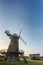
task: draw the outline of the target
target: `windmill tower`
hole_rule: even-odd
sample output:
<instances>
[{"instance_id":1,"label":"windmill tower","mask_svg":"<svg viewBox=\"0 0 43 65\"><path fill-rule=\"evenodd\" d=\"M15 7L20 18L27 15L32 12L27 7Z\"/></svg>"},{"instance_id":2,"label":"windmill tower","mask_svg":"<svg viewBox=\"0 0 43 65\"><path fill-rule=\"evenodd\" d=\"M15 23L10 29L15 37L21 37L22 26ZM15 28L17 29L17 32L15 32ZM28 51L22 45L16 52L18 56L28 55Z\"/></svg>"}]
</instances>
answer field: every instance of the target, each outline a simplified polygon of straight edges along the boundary
<instances>
[{"instance_id":1,"label":"windmill tower","mask_svg":"<svg viewBox=\"0 0 43 65\"><path fill-rule=\"evenodd\" d=\"M19 59L19 54L23 54L24 53L20 53L19 50L19 39L21 39L24 44L26 44L23 40L21 36L20 37L21 32L21 28L20 31L19 35L15 33L16 34L11 35L13 34L9 34L11 33L7 30L5 32L8 37L9 35L9 37L11 40L6 54L6 60L9 61L18 61Z\"/></svg>"}]
</instances>

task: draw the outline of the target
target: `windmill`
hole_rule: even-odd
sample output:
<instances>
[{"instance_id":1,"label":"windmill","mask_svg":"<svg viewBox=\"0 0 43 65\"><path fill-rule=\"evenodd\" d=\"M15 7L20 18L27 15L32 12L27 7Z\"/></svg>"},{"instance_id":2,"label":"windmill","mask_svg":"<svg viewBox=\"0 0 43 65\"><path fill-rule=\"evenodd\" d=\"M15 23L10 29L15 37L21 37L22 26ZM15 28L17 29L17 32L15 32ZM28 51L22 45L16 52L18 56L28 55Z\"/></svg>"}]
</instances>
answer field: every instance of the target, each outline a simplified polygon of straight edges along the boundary
<instances>
[{"instance_id":1,"label":"windmill","mask_svg":"<svg viewBox=\"0 0 43 65\"><path fill-rule=\"evenodd\" d=\"M18 61L19 59L19 54L24 54L21 52L19 52L19 39L23 41L22 42L26 45L25 41L24 41L20 35L21 35L21 33L22 29L20 29L19 35L15 33L15 34L12 35L8 30L5 31L5 35L6 33L7 37L8 35L11 40L6 54L6 60L9 61Z\"/></svg>"}]
</instances>

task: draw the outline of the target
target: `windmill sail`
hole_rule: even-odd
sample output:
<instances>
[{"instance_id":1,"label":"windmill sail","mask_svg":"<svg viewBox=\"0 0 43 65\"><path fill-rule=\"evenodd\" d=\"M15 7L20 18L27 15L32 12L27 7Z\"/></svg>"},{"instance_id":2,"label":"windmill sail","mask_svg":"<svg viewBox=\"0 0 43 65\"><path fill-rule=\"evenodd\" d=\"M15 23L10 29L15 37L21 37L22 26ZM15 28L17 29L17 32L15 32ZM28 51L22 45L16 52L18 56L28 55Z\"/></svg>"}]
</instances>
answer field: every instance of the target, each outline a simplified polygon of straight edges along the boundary
<instances>
[{"instance_id":1,"label":"windmill sail","mask_svg":"<svg viewBox=\"0 0 43 65\"><path fill-rule=\"evenodd\" d=\"M26 45L27 45L25 41L24 41L22 37L20 37L21 41Z\"/></svg>"}]
</instances>

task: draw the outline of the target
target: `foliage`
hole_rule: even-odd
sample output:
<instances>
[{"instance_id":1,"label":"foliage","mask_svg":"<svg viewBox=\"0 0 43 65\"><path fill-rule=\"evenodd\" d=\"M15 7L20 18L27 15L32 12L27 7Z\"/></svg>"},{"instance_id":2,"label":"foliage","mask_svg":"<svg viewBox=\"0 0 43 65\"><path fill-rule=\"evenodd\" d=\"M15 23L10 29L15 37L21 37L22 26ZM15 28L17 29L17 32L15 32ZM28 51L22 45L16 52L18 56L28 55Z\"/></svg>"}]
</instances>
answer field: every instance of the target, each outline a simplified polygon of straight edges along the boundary
<instances>
[{"instance_id":1,"label":"foliage","mask_svg":"<svg viewBox=\"0 0 43 65\"><path fill-rule=\"evenodd\" d=\"M23 61L16 62L12 62L0 61L0 65L3 65L1 64L6 65L43 65L43 62L32 61L28 61L28 63L24 63Z\"/></svg>"}]
</instances>

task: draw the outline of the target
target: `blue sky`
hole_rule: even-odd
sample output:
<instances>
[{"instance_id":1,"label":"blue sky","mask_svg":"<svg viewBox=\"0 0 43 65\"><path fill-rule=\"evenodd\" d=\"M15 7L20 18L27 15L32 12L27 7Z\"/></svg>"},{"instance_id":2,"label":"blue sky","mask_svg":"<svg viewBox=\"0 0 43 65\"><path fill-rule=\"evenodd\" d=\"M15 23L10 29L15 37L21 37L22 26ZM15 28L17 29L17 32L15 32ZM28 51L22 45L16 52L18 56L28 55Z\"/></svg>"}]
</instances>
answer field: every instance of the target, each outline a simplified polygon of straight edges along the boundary
<instances>
[{"instance_id":1,"label":"blue sky","mask_svg":"<svg viewBox=\"0 0 43 65\"><path fill-rule=\"evenodd\" d=\"M40 53L42 56L43 54L42 50L43 52L43 0L0 0L0 49L4 48L8 48L8 47L10 40L5 34L4 32L5 30L9 30L12 34L16 32L17 33L19 34L20 26L22 26L22 31L21 35L26 43L27 43L27 46L25 46L20 40L19 48L20 48L26 51L26 54L33 53Z\"/></svg>"}]
</instances>

